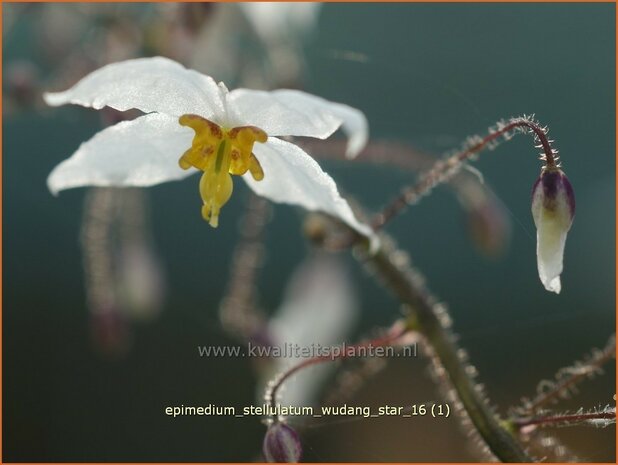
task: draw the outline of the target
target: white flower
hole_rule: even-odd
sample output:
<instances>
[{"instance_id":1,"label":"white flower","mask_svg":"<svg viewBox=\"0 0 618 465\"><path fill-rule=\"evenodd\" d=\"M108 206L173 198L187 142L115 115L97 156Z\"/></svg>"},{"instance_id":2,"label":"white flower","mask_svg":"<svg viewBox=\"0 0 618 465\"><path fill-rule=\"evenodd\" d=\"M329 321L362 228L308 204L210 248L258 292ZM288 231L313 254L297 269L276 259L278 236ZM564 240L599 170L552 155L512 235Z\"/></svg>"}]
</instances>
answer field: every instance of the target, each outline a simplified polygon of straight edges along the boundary
<instances>
[{"instance_id":1,"label":"white flower","mask_svg":"<svg viewBox=\"0 0 618 465\"><path fill-rule=\"evenodd\" d=\"M533 186L532 197L532 212L537 231L537 261L539 276L546 289L551 292L560 293L561 289L560 275L563 269L563 260L564 250L567 234L572 224L575 212L575 199L572 187L565 174L555 166L544 168L539 178Z\"/></svg>"},{"instance_id":2,"label":"white flower","mask_svg":"<svg viewBox=\"0 0 618 465\"><path fill-rule=\"evenodd\" d=\"M341 127L349 138L347 155L353 157L365 146L368 135L367 122L362 112L345 105L331 102L300 91L291 90L259 91L238 88L230 93L223 84L166 58L156 57L131 60L107 65L90 74L65 92L44 94L45 101L53 106L71 103L98 109L108 106L120 111L139 109L147 115L106 128L81 145L72 156L55 167L48 179L48 185L53 194L64 189L83 186L150 186L167 181L183 179L198 169L204 172L200 182L200 191L204 204L201 212L213 227L218 224L219 210L232 194L232 175L240 175L256 193L276 202L298 205L310 210L318 210L333 215L364 235L371 236L371 229L355 218L348 204L340 195L332 178L323 172L315 160L297 146L276 136L303 136L326 138Z\"/></svg>"}]
</instances>

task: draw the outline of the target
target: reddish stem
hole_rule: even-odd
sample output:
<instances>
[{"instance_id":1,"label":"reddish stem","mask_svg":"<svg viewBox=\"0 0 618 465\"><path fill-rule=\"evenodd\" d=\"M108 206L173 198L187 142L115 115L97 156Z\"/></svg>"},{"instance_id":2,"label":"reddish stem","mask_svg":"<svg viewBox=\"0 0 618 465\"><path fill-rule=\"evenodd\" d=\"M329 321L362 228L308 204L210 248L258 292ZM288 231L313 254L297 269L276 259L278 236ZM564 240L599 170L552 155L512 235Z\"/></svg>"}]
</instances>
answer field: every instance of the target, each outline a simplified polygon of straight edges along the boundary
<instances>
[{"instance_id":1,"label":"reddish stem","mask_svg":"<svg viewBox=\"0 0 618 465\"><path fill-rule=\"evenodd\" d=\"M280 376L271 388L269 393L267 393L267 398L270 405L274 411L276 408L276 401L278 392L284 383L293 375L304 368L325 362L337 360L353 356L358 349L371 346L376 347L382 347L390 345L402 336L408 331L405 325L395 325L387 334L381 337L350 346L346 346L345 352L335 356L331 354L314 357L306 360L296 365Z\"/></svg>"},{"instance_id":2,"label":"reddish stem","mask_svg":"<svg viewBox=\"0 0 618 465\"><path fill-rule=\"evenodd\" d=\"M544 130L535 123L526 119L518 119L511 122L500 129L485 136L481 141L457 155L458 161L463 161L481 150L490 142L500 137L504 134L518 127L526 127L533 131L538 138L542 146L548 167L555 167L555 161L553 151Z\"/></svg>"},{"instance_id":3,"label":"reddish stem","mask_svg":"<svg viewBox=\"0 0 618 465\"><path fill-rule=\"evenodd\" d=\"M542 416L512 420L513 424L519 428L534 425L546 425L566 423L570 423L572 424L579 423L591 420L616 420L616 413L604 411L602 412L591 412L576 414L567 414Z\"/></svg>"},{"instance_id":4,"label":"reddish stem","mask_svg":"<svg viewBox=\"0 0 618 465\"><path fill-rule=\"evenodd\" d=\"M549 402L561 396L571 388L596 372L606 363L613 358L615 358L616 348L614 335L612 336L604 349L594 355L582 366L577 367L578 369L573 371L571 375L559 381L551 390L536 397L529 405L524 407L527 412L532 413Z\"/></svg>"},{"instance_id":5,"label":"reddish stem","mask_svg":"<svg viewBox=\"0 0 618 465\"><path fill-rule=\"evenodd\" d=\"M534 122L525 118L514 119L497 130L491 132L478 142L445 160L438 161L434 167L421 176L416 184L406 189L387 206L382 212L375 216L371 223L372 228L377 231L407 206L415 201L428 192L437 184L445 181L444 176L448 174L449 170L454 169L487 146L488 144L514 129L524 127L530 129L537 137L543 149L547 168L556 168L556 161L553 150L543 128Z\"/></svg>"}]
</instances>

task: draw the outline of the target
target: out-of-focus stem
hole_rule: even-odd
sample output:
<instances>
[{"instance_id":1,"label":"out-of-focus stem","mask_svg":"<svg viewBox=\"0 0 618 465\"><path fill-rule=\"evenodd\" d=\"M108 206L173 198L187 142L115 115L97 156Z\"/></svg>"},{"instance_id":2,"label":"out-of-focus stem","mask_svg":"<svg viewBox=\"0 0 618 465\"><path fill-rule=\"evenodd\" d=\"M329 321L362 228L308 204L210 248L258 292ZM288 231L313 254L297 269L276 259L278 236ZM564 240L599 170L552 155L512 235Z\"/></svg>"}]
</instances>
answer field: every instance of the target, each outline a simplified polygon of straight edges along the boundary
<instances>
[{"instance_id":1,"label":"out-of-focus stem","mask_svg":"<svg viewBox=\"0 0 618 465\"><path fill-rule=\"evenodd\" d=\"M114 206L112 189L104 188L94 188L89 190L85 199L84 214L81 235L87 298L90 309L94 312L107 311L116 304L113 291L113 270L111 248L111 237L110 232L113 219L113 210Z\"/></svg>"},{"instance_id":2,"label":"out-of-focus stem","mask_svg":"<svg viewBox=\"0 0 618 465\"><path fill-rule=\"evenodd\" d=\"M226 331L239 337L244 340L252 339L265 325L265 319L256 307L256 281L262 261L264 232L270 215L270 207L264 199L252 194L248 200L245 213L240 228L241 238L234 252L228 288L222 301L219 311L221 323Z\"/></svg>"}]
</instances>

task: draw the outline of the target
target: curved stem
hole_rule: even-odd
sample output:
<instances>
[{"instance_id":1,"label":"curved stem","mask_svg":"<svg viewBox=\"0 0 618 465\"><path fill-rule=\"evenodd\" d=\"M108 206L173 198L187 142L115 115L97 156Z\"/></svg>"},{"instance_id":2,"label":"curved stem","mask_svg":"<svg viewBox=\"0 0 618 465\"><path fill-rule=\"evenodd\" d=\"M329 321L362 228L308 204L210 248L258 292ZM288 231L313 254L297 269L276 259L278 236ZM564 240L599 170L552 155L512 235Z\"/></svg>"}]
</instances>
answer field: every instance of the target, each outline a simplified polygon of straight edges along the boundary
<instances>
[{"instance_id":1,"label":"curved stem","mask_svg":"<svg viewBox=\"0 0 618 465\"><path fill-rule=\"evenodd\" d=\"M436 302L424 285L422 278L403 265L399 265L399 260L390 259L401 255L402 251L394 250L389 254L384 245L376 254L365 257L371 268L391 290L411 311L407 319L409 329L418 331L426 338L429 345L435 353L435 358L441 365L474 427L492 453L500 460L506 462L533 462L532 458L528 456L522 447L503 426L479 391L468 371L467 366L460 356L460 351L452 334L444 322L445 315L440 316L435 309Z\"/></svg>"},{"instance_id":2,"label":"curved stem","mask_svg":"<svg viewBox=\"0 0 618 465\"><path fill-rule=\"evenodd\" d=\"M500 123L483 138L475 137L468 143L467 147L444 160L440 160L428 171L421 175L417 183L405 189L378 214L371 221L372 228L377 231L409 205L416 203L419 199L430 192L434 187L451 179L460 169L463 163L489 146L501 137L506 136L518 129L524 133L533 132L543 151L543 158L548 168L556 168L557 154L552 148L549 140L546 135L546 129L527 117L520 118L513 118L507 123Z\"/></svg>"},{"instance_id":3,"label":"curved stem","mask_svg":"<svg viewBox=\"0 0 618 465\"><path fill-rule=\"evenodd\" d=\"M296 373L307 367L326 362L333 361L353 356L359 348L368 347L381 347L390 345L406 333L407 329L405 325L394 325L387 334L381 337L350 346L346 346L345 352L335 355L331 354L318 356L305 360L294 366L280 375L268 389L265 397L274 412L276 409L278 391L288 379Z\"/></svg>"}]
</instances>

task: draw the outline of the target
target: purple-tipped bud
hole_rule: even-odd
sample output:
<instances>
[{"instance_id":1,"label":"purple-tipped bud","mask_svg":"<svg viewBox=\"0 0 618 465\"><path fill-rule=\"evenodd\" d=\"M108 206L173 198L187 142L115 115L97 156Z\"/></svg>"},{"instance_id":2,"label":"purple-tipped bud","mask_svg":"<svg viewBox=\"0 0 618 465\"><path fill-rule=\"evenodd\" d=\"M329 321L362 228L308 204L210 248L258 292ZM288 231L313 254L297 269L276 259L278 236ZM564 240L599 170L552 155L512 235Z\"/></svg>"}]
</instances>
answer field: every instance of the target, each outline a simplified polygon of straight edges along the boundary
<instances>
[{"instance_id":1,"label":"purple-tipped bud","mask_svg":"<svg viewBox=\"0 0 618 465\"><path fill-rule=\"evenodd\" d=\"M563 269L563 260L564 248L567 234L571 226L575 213L575 199L572 187L565 174L559 169L555 167L545 167L534 185L532 192L532 213L537 230L537 261L539 276L543 284L548 291L559 293L561 289L560 275Z\"/></svg>"},{"instance_id":2,"label":"purple-tipped bud","mask_svg":"<svg viewBox=\"0 0 618 465\"><path fill-rule=\"evenodd\" d=\"M273 463L296 463L300 460L302 452L302 446L298 435L294 429L282 422L276 421L268 427L263 444L263 451L266 461Z\"/></svg>"}]
</instances>

